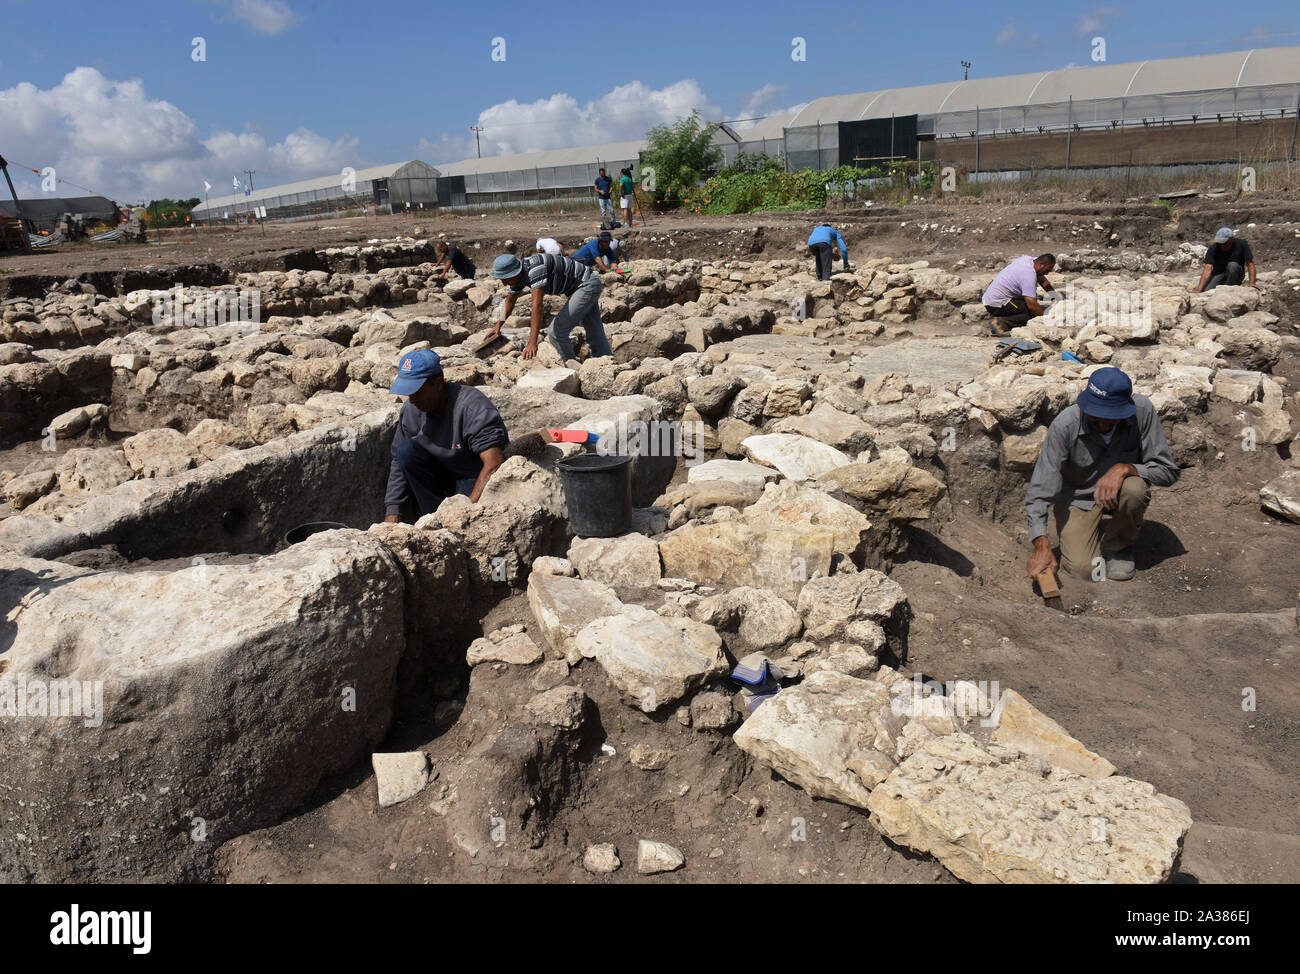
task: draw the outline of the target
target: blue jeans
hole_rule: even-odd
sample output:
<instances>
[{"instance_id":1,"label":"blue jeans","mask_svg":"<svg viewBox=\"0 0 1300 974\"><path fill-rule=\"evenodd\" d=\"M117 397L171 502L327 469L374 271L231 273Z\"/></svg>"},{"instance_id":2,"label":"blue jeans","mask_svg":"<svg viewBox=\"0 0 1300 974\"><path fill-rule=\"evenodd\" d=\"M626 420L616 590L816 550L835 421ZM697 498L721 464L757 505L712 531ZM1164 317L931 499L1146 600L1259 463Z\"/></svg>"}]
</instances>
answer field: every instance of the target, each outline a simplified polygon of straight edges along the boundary
<instances>
[{"instance_id":1,"label":"blue jeans","mask_svg":"<svg viewBox=\"0 0 1300 974\"><path fill-rule=\"evenodd\" d=\"M471 495L478 475L466 478L457 478L426 450L413 440L406 440L397 447L396 459L415 500L420 516L435 512L442 501L454 494Z\"/></svg>"},{"instance_id":2,"label":"blue jeans","mask_svg":"<svg viewBox=\"0 0 1300 974\"><path fill-rule=\"evenodd\" d=\"M614 210L612 198L598 197L598 201L603 221L607 219L610 223L614 222Z\"/></svg>"},{"instance_id":3,"label":"blue jeans","mask_svg":"<svg viewBox=\"0 0 1300 974\"><path fill-rule=\"evenodd\" d=\"M1204 291L1208 291L1220 285L1226 284L1231 286L1240 285L1244 277L1244 269L1242 265L1236 262L1228 262L1223 273L1212 275L1205 285Z\"/></svg>"},{"instance_id":4,"label":"blue jeans","mask_svg":"<svg viewBox=\"0 0 1300 974\"><path fill-rule=\"evenodd\" d=\"M569 337L573 327L580 323L584 325L587 339L593 357L609 356L611 351L601 318L598 301L603 289L603 284L599 275L591 271L580 287L573 293L565 307L555 316L546 332L547 339L557 350L565 362L577 357Z\"/></svg>"}]
</instances>

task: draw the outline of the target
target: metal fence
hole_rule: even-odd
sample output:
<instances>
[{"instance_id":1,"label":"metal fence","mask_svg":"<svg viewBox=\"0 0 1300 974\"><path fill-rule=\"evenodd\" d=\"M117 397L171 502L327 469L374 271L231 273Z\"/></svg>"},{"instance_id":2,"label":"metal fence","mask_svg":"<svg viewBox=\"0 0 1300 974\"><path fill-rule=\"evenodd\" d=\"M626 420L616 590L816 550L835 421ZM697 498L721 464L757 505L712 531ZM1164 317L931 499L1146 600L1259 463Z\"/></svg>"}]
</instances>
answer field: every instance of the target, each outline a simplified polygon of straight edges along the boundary
<instances>
[{"instance_id":1,"label":"metal fence","mask_svg":"<svg viewBox=\"0 0 1300 974\"><path fill-rule=\"evenodd\" d=\"M1183 93L1072 101L1047 104L955 111L929 117L933 125L928 130L937 138L982 134L1062 131L1068 128L1119 128L1145 124L1189 123L1199 121L1294 117L1300 104L1300 83L1282 85L1210 90Z\"/></svg>"}]
</instances>

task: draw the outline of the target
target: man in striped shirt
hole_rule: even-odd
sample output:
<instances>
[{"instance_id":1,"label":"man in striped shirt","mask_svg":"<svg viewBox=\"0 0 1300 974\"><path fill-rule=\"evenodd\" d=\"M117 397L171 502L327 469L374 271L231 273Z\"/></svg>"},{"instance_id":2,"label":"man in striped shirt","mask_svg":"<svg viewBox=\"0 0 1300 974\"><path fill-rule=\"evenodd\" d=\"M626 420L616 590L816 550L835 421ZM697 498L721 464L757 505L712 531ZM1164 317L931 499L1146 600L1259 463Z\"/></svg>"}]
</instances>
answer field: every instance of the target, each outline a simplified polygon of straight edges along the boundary
<instances>
[{"instance_id":1,"label":"man in striped shirt","mask_svg":"<svg viewBox=\"0 0 1300 974\"><path fill-rule=\"evenodd\" d=\"M547 294L568 296L569 300L547 329L547 337L565 363L577 357L569 337L573 326L582 322L594 357L610 356L611 350L600 316L598 303L603 287L599 274L569 257L539 253L522 260L513 255L502 254L494 261L492 276L508 285L509 289L499 318L488 337L495 337L512 312L518 297L526 291L531 292L531 318L529 339L522 356L527 361L535 356L543 317L543 297Z\"/></svg>"}]
</instances>

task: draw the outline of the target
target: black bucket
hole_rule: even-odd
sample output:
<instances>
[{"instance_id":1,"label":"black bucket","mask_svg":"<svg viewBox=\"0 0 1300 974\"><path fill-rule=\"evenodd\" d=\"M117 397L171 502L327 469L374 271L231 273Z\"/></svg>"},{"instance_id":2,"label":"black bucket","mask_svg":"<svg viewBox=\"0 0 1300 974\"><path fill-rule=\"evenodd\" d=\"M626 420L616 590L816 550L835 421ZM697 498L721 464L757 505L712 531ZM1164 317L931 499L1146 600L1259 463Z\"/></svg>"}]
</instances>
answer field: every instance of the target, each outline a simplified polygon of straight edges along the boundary
<instances>
[{"instance_id":1,"label":"black bucket","mask_svg":"<svg viewBox=\"0 0 1300 974\"><path fill-rule=\"evenodd\" d=\"M557 461L556 466L559 472L572 530L579 537L611 537L625 534L630 530L632 509L630 467L633 458L629 456L590 454L578 454Z\"/></svg>"},{"instance_id":2,"label":"black bucket","mask_svg":"<svg viewBox=\"0 0 1300 974\"><path fill-rule=\"evenodd\" d=\"M283 541L283 547L292 546L305 540L312 535L326 531L340 529L345 529L349 526L342 523L330 521L310 522L294 527L285 534Z\"/></svg>"}]
</instances>

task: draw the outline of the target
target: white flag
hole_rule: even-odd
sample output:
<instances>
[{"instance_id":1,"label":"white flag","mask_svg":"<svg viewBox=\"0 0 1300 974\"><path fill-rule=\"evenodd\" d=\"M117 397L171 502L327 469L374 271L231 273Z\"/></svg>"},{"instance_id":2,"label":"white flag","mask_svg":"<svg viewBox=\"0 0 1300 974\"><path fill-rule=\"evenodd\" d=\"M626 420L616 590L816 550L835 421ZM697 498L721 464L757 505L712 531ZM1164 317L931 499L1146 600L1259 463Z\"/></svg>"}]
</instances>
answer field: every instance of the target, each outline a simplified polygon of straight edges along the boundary
<instances>
[{"instance_id":1,"label":"white flag","mask_svg":"<svg viewBox=\"0 0 1300 974\"><path fill-rule=\"evenodd\" d=\"M241 187L240 181L236 177L232 177L232 185L235 190L239 190Z\"/></svg>"},{"instance_id":2,"label":"white flag","mask_svg":"<svg viewBox=\"0 0 1300 974\"><path fill-rule=\"evenodd\" d=\"M209 192L211 188L211 184L204 180L204 191L205 193Z\"/></svg>"}]
</instances>

